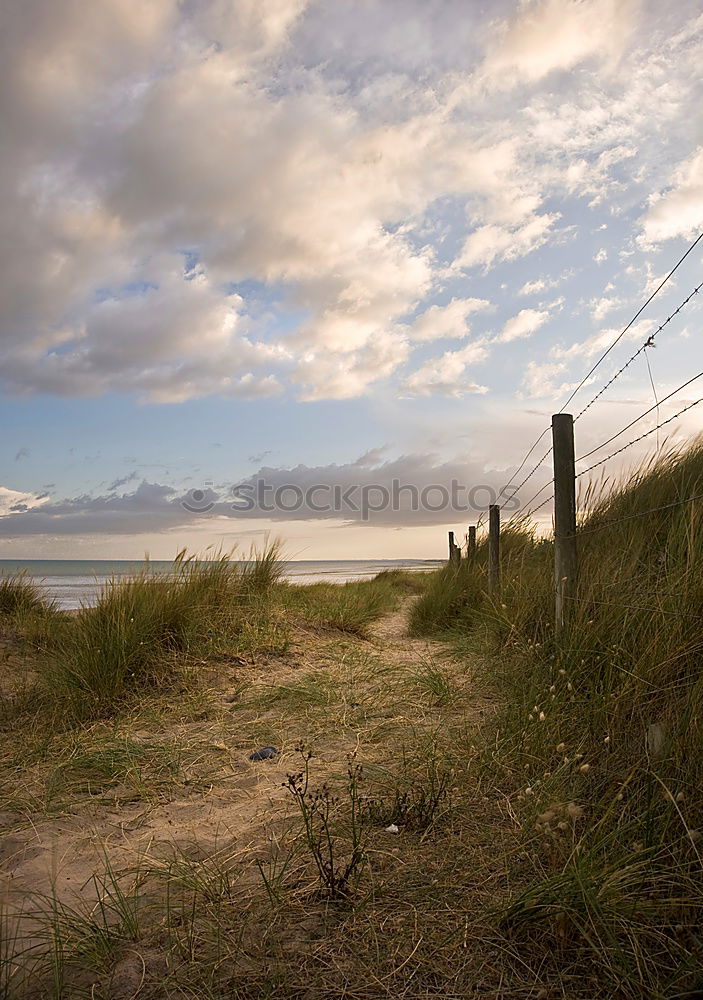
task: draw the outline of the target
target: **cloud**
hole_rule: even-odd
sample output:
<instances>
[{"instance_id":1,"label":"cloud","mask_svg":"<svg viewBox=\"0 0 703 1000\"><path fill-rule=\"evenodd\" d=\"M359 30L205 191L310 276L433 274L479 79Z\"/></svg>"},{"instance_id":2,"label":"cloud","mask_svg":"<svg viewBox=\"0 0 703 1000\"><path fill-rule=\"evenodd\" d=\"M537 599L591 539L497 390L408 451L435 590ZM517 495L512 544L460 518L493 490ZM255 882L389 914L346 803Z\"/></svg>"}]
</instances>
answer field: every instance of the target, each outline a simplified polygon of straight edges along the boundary
<instances>
[{"instance_id":1,"label":"cloud","mask_svg":"<svg viewBox=\"0 0 703 1000\"><path fill-rule=\"evenodd\" d=\"M27 492L13 490L0 485L0 520L7 518L11 518L15 512L31 510L38 507L47 502L49 498L45 495L39 495Z\"/></svg>"},{"instance_id":2,"label":"cloud","mask_svg":"<svg viewBox=\"0 0 703 1000\"><path fill-rule=\"evenodd\" d=\"M368 2L362 19L351 0L324 6L304 0L151 0L146 6L115 0L87 6L77 0L27 0L4 15L0 52L0 102L6 139L0 171L3 321L0 327L0 363L6 392L81 395L128 391L153 402L175 403L209 394L263 399L291 387L305 400L354 398L386 379L402 380L401 369L424 341L468 335L471 303L495 298L490 285L480 284L491 269L557 243L583 225L581 202L639 205L666 157L678 155L682 164L642 222L650 242L682 231L698 211L700 162L680 127L697 107L696 70L700 62L700 22L680 11L663 11L639 29L635 0L528 0L490 22L477 6L454 0L433 4L409 0L399 20L392 5ZM451 357L416 382L455 393L457 360Z\"/></svg>"},{"instance_id":3,"label":"cloud","mask_svg":"<svg viewBox=\"0 0 703 1000\"><path fill-rule=\"evenodd\" d=\"M459 254L451 266L455 269L468 269L478 266L489 268L496 262L502 260L513 260L526 255L537 249L545 243L551 234L554 225L560 217L559 213L538 215L525 224L514 229L493 224L484 225L472 232L465 242Z\"/></svg>"},{"instance_id":4,"label":"cloud","mask_svg":"<svg viewBox=\"0 0 703 1000\"><path fill-rule=\"evenodd\" d=\"M488 354L487 339L480 339L459 350L446 352L440 357L428 361L405 379L401 390L409 396L426 396L436 393L458 397L468 394L483 394L488 391L487 387L474 382L467 374L468 367L484 360Z\"/></svg>"},{"instance_id":5,"label":"cloud","mask_svg":"<svg viewBox=\"0 0 703 1000\"><path fill-rule=\"evenodd\" d=\"M541 398L552 397L561 391L561 383L557 384L557 379L563 376L567 366L563 361L536 362L530 361L523 376L522 385L527 396L533 398Z\"/></svg>"},{"instance_id":6,"label":"cloud","mask_svg":"<svg viewBox=\"0 0 703 1000\"><path fill-rule=\"evenodd\" d=\"M508 343L518 339L528 338L549 320L550 314L547 310L522 309L519 313L509 319L496 339L499 343Z\"/></svg>"},{"instance_id":7,"label":"cloud","mask_svg":"<svg viewBox=\"0 0 703 1000\"><path fill-rule=\"evenodd\" d=\"M529 0L519 5L515 16L497 25L481 74L495 86L506 87L521 81L533 83L553 72L569 70L588 59L613 62L620 56L634 29L639 5L635 0Z\"/></svg>"},{"instance_id":8,"label":"cloud","mask_svg":"<svg viewBox=\"0 0 703 1000\"><path fill-rule=\"evenodd\" d=\"M46 535L54 537L100 534L121 535L184 531L188 527L212 525L212 530L222 532L244 521L290 522L295 521L335 521L397 526L442 524L471 517L495 500L509 480L509 470L484 472L479 463L464 455L446 461L430 453L411 453L385 459L386 448L376 448L350 463L315 466L261 467L256 474L230 486L200 488L183 493L163 484L143 481L130 493L79 496L64 500L46 501L40 506L18 509L19 499L28 500L28 495L15 493L0 521L0 538L16 538ZM451 492L452 480L460 487ZM5 501L0 487L0 505Z\"/></svg>"},{"instance_id":9,"label":"cloud","mask_svg":"<svg viewBox=\"0 0 703 1000\"><path fill-rule=\"evenodd\" d=\"M642 239L647 243L655 243L678 236L690 238L699 233L703 227L703 147L699 147L695 153L680 164L674 172L668 188L652 197L649 208L643 220Z\"/></svg>"},{"instance_id":10,"label":"cloud","mask_svg":"<svg viewBox=\"0 0 703 1000\"><path fill-rule=\"evenodd\" d=\"M618 308L624 304L621 298L615 297L601 296L603 297L590 299L589 308L593 318L596 323L600 323L608 313Z\"/></svg>"},{"instance_id":11,"label":"cloud","mask_svg":"<svg viewBox=\"0 0 703 1000\"><path fill-rule=\"evenodd\" d=\"M589 358L608 349L611 345L622 332L622 328L608 327L600 330L582 341L577 341L568 347L558 346L552 349L552 354L559 359ZM654 328L654 320L641 320L632 325L623 338L623 342L644 341Z\"/></svg>"},{"instance_id":12,"label":"cloud","mask_svg":"<svg viewBox=\"0 0 703 1000\"><path fill-rule=\"evenodd\" d=\"M460 299L454 298L446 305L433 305L418 317L414 322L410 330L410 338L415 341L430 341L446 338L457 339L465 337L470 333L469 316L474 313L488 310L492 307L488 300L476 298Z\"/></svg>"}]
</instances>

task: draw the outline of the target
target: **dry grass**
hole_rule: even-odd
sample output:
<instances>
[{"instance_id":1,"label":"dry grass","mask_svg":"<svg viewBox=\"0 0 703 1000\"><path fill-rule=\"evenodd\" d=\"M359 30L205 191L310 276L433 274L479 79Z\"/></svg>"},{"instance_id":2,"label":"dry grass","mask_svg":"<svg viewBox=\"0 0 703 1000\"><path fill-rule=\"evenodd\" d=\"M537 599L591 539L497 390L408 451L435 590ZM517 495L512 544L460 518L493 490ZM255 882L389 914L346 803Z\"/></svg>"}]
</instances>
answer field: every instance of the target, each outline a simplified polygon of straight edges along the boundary
<instances>
[{"instance_id":1,"label":"dry grass","mask_svg":"<svg viewBox=\"0 0 703 1000\"><path fill-rule=\"evenodd\" d=\"M216 632L216 642L190 638L178 655L187 667L113 702L111 711L89 720L60 715L51 723L18 700L5 719L3 767L9 790L0 805L7 833L5 931L7 960L0 963L0 984L16 1000L86 997L108 1000L303 998L576 998L694 998L701 961L699 845L689 835L696 812L695 689L686 688L697 649L689 632L658 637L644 620L599 618L594 603L565 651L548 636L550 585L544 578L552 553L519 524L507 537L504 600L491 606L482 593L481 561L469 577L452 569L424 579L419 601L407 580L392 576L347 588L268 586L266 601L251 586L236 630ZM672 717L666 706L678 705L690 760L677 751L646 756L643 720ZM253 764L248 754L266 744L279 749L275 759ZM291 794L290 778L308 767L304 798ZM407 612L417 632L435 631L435 638L408 637ZM640 570L645 551L628 542ZM26 915L16 918L23 889Z\"/></svg>"}]
</instances>

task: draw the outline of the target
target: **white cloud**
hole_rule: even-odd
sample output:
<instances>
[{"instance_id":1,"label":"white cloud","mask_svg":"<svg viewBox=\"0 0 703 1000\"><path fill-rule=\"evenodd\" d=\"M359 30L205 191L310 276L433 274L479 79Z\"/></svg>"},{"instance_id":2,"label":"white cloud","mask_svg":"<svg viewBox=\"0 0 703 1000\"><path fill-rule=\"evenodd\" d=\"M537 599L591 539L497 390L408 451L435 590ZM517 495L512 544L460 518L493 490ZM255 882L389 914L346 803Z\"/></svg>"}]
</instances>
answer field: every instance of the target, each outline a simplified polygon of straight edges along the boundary
<instances>
[{"instance_id":1,"label":"white cloud","mask_svg":"<svg viewBox=\"0 0 703 1000\"><path fill-rule=\"evenodd\" d=\"M493 224L489 224L479 227L469 236L452 266L455 269L468 269L478 266L489 268L498 260L513 260L526 255L542 246L548 239L555 223L560 218L559 214L544 214L533 217L529 222L515 229Z\"/></svg>"},{"instance_id":2,"label":"white cloud","mask_svg":"<svg viewBox=\"0 0 703 1000\"><path fill-rule=\"evenodd\" d=\"M528 338L548 321L550 315L548 311L529 309L522 310L506 322L501 332L496 339L497 342L506 343L519 339Z\"/></svg>"},{"instance_id":3,"label":"white cloud","mask_svg":"<svg viewBox=\"0 0 703 1000\"><path fill-rule=\"evenodd\" d=\"M563 375L566 369L566 363L559 361L553 361L541 363L530 361L524 374L522 383L527 396L535 398L552 397L559 389L556 380Z\"/></svg>"},{"instance_id":4,"label":"white cloud","mask_svg":"<svg viewBox=\"0 0 703 1000\"><path fill-rule=\"evenodd\" d=\"M588 59L612 62L620 56L634 29L639 2L634 0L528 0L519 5L514 18L498 23L482 73L494 86L507 87L522 80L532 83L555 71L569 70Z\"/></svg>"},{"instance_id":5,"label":"white cloud","mask_svg":"<svg viewBox=\"0 0 703 1000\"><path fill-rule=\"evenodd\" d=\"M474 393L482 394L488 391L486 387L475 382L468 376L467 369L470 365L484 361L488 354L487 342L482 338L459 350L446 352L440 357L428 361L406 379L401 389L408 395L426 396L436 393L456 397Z\"/></svg>"},{"instance_id":6,"label":"white cloud","mask_svg":"<svg viewBox=\"0 0 703 1000\"><path fill-rule=\"evenodd\" d=\"M33 0L7 13L0 45L0 87L6 142L0 169L3 321L0 359L7 391L82 394L136 390L143 399L177 401L205 394L266 395L293 383L305 398L350 398L395 373L420 342L468 335L469 304L495 297L481 285L487 271L576 233L575 227L556 229L561 213L580 223L573 196L597 200L627 190L627 204L635 203L659 165L660 135L694 106L693 71L700 61L700 26L659 14L650 36L634 35L638 6L630 0L530 0L493 25L459 0L436 6L410 0L401 24L381 2L368 3L368 23L348 0L323 8L306 0L220 0L82 3ZM664 239L696 215L702 153L686 158L644 223L647 239ZM547 275L521 288L525 296L554 285ZM196 259L195 273L184 274L179 252ZM537 86L552 71L562 74L554 84ZM443 250L461 246L449 268ZM446 293L449 305L421 307ZM442 226L452 238L443 246L435 235ZM406 316L421 311L409 329Z\"/></svg>"},{"instance_id":7,"label":"white cloud","mask_svg":"<svg viewBox=\"0 0 703 1000\"><path fill-rule=\"evenodd\" d=\"M431 341L444 338L459 338L466 337L470 331L468 319L472 313L486 311L492 307L488 300L476 298L460 299L454 298L446 305L433 305L418 317L413 323L410 329L411 339L415 341Z\"/></svg>"},{"instance_id":8,"label":"white cloud","mask_svg":"<svg viewBox=\"0 0 703 1000\"><path fill-rule=\"evenodd\" d=\"M624 304L621 298L615 297L601 296L603 297L590 299L589 308L593 318L596 323L600 323L608 313Z\"/></svg>"},{"instance_id":9,"label":"white cloud","mask_svg":"<svg viewBox=\"0 0 703 1000\"><path fill-rule=\"evenodd\" d=\"M703 147L699 147L697 151L677 167L667 189L653 197L643 222L642 238L647 243L655 243L678 236L690 238L698 233L703 227Z\"/></svg>"},{"instance_id":10,"label":"white cloud","mask_svg":"<svg viewBox=\"0 0 703 1000\"><path fill-rule=\"evenodd\" d=\"M545 290L550 286L546 279L541 278L531 281L527 281L519 290L518 294L522 296L527 296L538 293Z\"/></svg>"},{"instance_id":11,"label":"white cloud","mask_svg":"<svg viewBox=\"0 0 703 1000\"><path fill-rule=\"evenodd\" d=\"M49 502L49 497L21 491L14 490L0 485L0 518L4 518L40 507Z\"/></svg>"},{"instance_id":12,"label":"white cloud","mask_svg":"<svg viewBox=\"0 0 703 1000\"><path fill-rule=\"evenodd\" d=\"M575 342L567 348L563 347L557 347L552 350L554 357L566 359L580 358L582 357L589 358L607 349L623 331L619 328L610 327L601 330L582 341ZM641 341L645 340L654 327L654 322L649 320L641 320L630 327L624 337L624 342Z\"/></svg>"}]
</instances>

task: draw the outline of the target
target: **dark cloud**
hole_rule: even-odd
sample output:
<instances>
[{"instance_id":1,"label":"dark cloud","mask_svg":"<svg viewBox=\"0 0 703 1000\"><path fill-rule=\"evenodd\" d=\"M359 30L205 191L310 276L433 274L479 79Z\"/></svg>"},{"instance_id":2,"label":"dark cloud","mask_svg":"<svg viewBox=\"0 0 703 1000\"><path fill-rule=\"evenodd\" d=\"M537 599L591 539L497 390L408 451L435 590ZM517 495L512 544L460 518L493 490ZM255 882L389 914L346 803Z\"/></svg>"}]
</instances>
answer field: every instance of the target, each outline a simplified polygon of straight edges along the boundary
<instances>
[{"instance_id":1,"label":"dark cloud","mask_svg":"<svg viewBox=\"0 0 703 1000\"><path fill-rule=\"evenodd\" d=\"M81 496L26 509L24 502L0 520L0 537L18 537L23 535L134 534L175 529L223 516L235 522L261 518L272 522L336 520L390 527L472 522L490 502L502 502L501 491L510 479L507 472L482 473L477 463L465 460L439 461L432 455L412 454L385 461L378 459L383 449L376 449L355 462L312 467L300 464L292 468L266 466L240 483L197 486L183 493L171 487L144 481L131 493ZM515 500L506 510L518 506Z\"/></svg>"}]
</instances>

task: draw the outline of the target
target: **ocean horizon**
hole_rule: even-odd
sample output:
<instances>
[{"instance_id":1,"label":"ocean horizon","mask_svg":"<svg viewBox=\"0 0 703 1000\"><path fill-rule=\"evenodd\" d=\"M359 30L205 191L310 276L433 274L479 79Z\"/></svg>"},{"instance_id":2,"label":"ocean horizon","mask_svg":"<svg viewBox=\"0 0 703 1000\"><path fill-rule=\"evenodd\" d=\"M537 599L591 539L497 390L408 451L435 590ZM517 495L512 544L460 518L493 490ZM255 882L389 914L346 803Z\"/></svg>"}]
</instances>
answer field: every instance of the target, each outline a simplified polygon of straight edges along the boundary
<instances>
[{"instance_id":1,"label":"ocean horizon","mask_svg":"<svg viewBox=\"0 0 703 1000\"><path fill-rule=\"evenodd\" d=\"M94 604L102 587L111 579L127 578L148 568L151 572L167 574L173 570L173 560L46 560L36 559L22 560L0 559L0 577L22 574L36 582L45 595L64 611ZM284 578L292 583L307 584L319 582L340 583L371 578L383 570L402 569L412 572L434 569L442 565L442 560L402 559L372 560L282 560Z\"/></svg>"}]
</instances>

